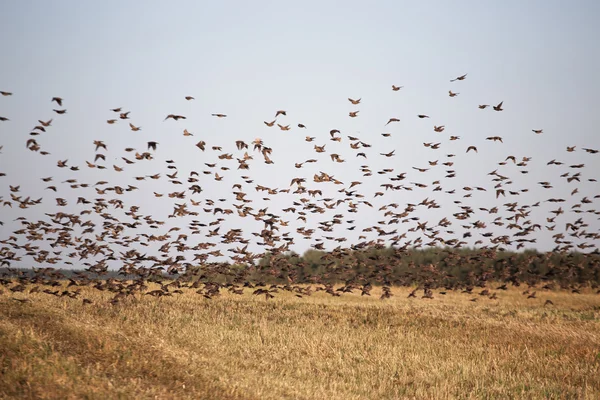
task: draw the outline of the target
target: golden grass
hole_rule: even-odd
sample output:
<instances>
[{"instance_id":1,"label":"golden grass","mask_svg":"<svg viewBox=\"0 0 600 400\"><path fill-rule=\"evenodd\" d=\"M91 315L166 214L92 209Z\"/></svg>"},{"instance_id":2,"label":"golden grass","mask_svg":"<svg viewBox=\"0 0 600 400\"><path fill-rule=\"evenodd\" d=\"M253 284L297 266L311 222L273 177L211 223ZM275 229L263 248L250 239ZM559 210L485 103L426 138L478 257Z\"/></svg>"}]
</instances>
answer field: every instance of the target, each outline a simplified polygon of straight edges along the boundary
<instances>
[{"instance_id":1,"label":"golden grass","mask_svg":"<svg viewBox=\"0 0 600 400\"><path fill-rule=\"evenodd\" d=\"M322 292L301 299L282 291L271 300L246 294L242 296L225 293L210 301L192 291L159 299L139 295L115 306L108 304L111 294L84 287L82 295L95 301L91 306L66 297L60 298L42 293L29 295L6 293L0 296L0 398L95 399L119 398L262 399L387 399L578 398L600 398L600 295L591 293L538 292L538 299L528 299L515 289L498 293L499 301L460 293L436 294L434 300L407 299L407 288L394 288L392 299L381 301L376 287L371 298L349 293L335 298ZM10 298L31 298L32 303L20 303ZM545 299L551 299L556 305L543 307Z\"/></svg>"}]
</instances>

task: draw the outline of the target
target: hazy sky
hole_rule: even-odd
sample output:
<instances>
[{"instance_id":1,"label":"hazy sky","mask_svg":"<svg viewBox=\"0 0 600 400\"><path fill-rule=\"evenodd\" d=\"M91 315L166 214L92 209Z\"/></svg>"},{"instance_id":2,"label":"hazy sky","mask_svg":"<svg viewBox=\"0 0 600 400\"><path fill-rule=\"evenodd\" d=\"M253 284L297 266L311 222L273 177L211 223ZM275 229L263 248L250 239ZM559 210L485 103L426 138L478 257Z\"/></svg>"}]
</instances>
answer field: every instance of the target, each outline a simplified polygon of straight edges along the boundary
<instances>
[{"instance_id":1,"label":"hazy sky","mask_svg":"<svg viewBox=\"0 0 600 400\"><path fill-rule=\"evenodd\" d=\"M528 219L544 228L535 234L539 248L554 248L550 235L564 231L564 224L583 217L587 232L599 233L598 215L569 211L585 196L591 199L600 192L598 184L587 180L599 177L600 154L585 153L582 148L600 149L597 95L600 91L599 1L539 1L470 1L351 1L255 2L139 1L118 2L32 1L7 2L2 6L0 88L14 96L0 96L0 115L11 120L0 123L0 173L0 196L10 200L9 185L21 185L18 195L44 198L41 205L27 209L0 207L0 238L7 238L19 225L12 220L22 215L33 221L47 212L80 212L85 206L74 204L79 195L91 200L100 196L92 189L72 189L62 181L71 178L91 184L104 179L112 185L134 185L140 189L118 197L113 192L103 196L142 206L140 213L165 221L175 203L188 202L188 208L200 212L200 216L171 220L159 234L195 219L207 223L221 216L202 213L206 199L213 199L223 208L232 208L232 185L241 182L254 210L266 207L290 223L289 232L300 226L315 229L338 212L354 222L336 226L333 232L313 236L349 237L346 245L356 241L363 228L392 219L378 208L395 201L399 214L407 204L435 199L440 208L432 211L420 206L413 214L433 227L446 215L453 224L442 237L461 237L465 230L460 225L482 220L488 228L472 232L476 241L483 232L511 235L517 231L491 225L493 218L510 216L502 205L511 201L527 206L541 200L541 207L533 209ZM280 189L288 188L292 177L306 177L306 189L322 189L323 197L346 198L339 190L356 180L364 183L353 188L368 201L374 206L359 205L357 214L348 213L346 204L324 214L308 214L306 225L282 210L304 196L286 194L270 196L253 188L257 184ZM249 143L258 136L272 149L273 165L264 164L261 154L254 151L249 171L238 171L236 139ZM166 193L187 189L186 180L191 170L199 171L203 194L173 201ZM128 165L120 157L135 158L123 149L131 146L142 152L150 139L159 143L154 160ZM223 224L221 234L232 228L243 228L247 239L264 224L233 214ZM51 118L55 119L46 132L34 137L48 156L25 149L31 128ZM105 170L89 169L84 161L94 162L94 139L107 143ZM406 171L408 177L400 183L414 190L387 191L383 197L373 197L391 177ZM506 198L495 198L493 177L486 174L494 170L511 179ZM175 159L183 185L174 185L165 178L167 159ZM476 212L467 223L452 218L462 204L471 206ZM119 117L108 109L119 107L131 112L130 120L108 125L105 120ZM345 184L313 183L313 175L323 170ZM525 167L497 164L508 156L533 158ZM278 110L286 110L288 115L277 119L291 131L266 127ZM556 219L556 231L548 232L546 218L560 206L566 211ZM347 135L358 137L373 147L353 150ZM54 114L53 96L63 97L66 115ZM416 222L381 225L402 234ZM221 161L210 146L220 146L235 159ZM298 238L292 248L302 253L314 242ZM480 110L478 104L495 105L504 100L504 111ZM80 171L56 168L56 161L66 159ZM581 172L581 182L569 182L560 174ZM135 181L134 177L162 173L160 180ZM170 113L186 115L186 121L162 121ZM465 186L487 188L465 199ZM342 142L330 141L329 130L341 130ZM319 160L298 170L293 164L312 158ZM225 177L219 182L201 172L211 170ZM69 207L56 207L55 197L68 199ZM368 165L374 175L364 178L359 166ZM201 139L208 143L205 153L193 146ZM439 151L423 146L423 142L441 143ZM313 145L326 145L326 153L316 154ZM498 215L477 210L499 206ZM553 189L541 189L539 181L550 181ZM551 197L567 200L559 204L543 202ZM490 136L502 136L503 143L484 140ZM339 154L345 163L331 161L331 153ZM479 153L464 153L469 145L476 145ZM249 175L255 183L245 184L239 175ZM360 105L352 105L346 98L362 98ZM468 73L466 80L450 83L453 78ZM50 184L57 185L58 193L43 189ZM546 166L552 158L566 165ZM41 182L44 176L54 176L54 183ZM132 133L128 121L143 129ZM445 178L449 169L456 171L456 178ZM445 125L443 133L434 132L433 126ZM194 209L188 198L204 203ZM443 191L432 192L438 179ZM511 197L508 191L530 190ZM378 174L383 168L394 168L392 173ZM212 113L228 114L222 119L211 117ZM599 200L581 207L592 210ZM393 150L395 155L389 158L379 155ZM402 121L384 126L391 117ZM304 140L306 135L317 138L311 144ZM411 182L426 184L427 188L416 188ZM575 152L567 153L566 146L577 146ZM203 163L219 162L212 170ZM400 91L391 91L392 85L404 86ZM123 172L114 172L113 165L125 168ZM428 114L430 119L418 119L417 114ZM411 167L431 168L422 173ZM195 136L183 137L184 128ZM205 240L197 235L190 244ZM584 162L583 169L568 168ZM357 119L347 113L359 110ZM461 94L449 98L448 90ZM160 200L152 192L166 194ZM538 136L531 129L544 129ZM355 157L364 151L368 158Z\"/></svg>"}]
</instances>

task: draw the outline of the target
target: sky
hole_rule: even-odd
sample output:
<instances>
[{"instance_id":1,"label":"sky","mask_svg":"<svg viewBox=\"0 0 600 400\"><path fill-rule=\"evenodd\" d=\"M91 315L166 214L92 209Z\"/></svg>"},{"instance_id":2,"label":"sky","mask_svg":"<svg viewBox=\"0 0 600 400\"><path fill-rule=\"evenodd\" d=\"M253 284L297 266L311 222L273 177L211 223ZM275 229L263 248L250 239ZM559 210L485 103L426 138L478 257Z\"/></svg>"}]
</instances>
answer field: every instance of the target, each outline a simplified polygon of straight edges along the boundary
<instances>
[{"instance_id":1,"label":"sky","mask_svg":"<svg viewBox=\"0 0 600 400\"><path fill-rule=\"evenodd\" d=\"M419 205L412 214L433 227L445 216L454 223L442 237L461 237L466 230L451 216L466 205L476 210L469 222L484 221L488 226L472 235L488 244L483 232L512 235L516 232L491 223L495 217L510 217L502 204L515 201L521 206L542 202L532 210L529 219L543 227L526 246L546 250L555 247L551 235L564 231L565 224L583 218L586 232L599 233L600 223L595 212L574 214L571 207L585 197L595 201L580 208L593 211L600 189L597 182L600 154L586 153L583 148L600 149L600 119L595 100L600 88L600 52L598 47L600 2L529 1L492 2L462 1L407 2L403 1L206 2L184 1L74 2L18 1L2 5L0 90L14 93L0 98L0 131L0 197L11 200L10 186L20 185L18 196L44 199L40 205L23 210L16 204L0 208L0 240L20 227L19 216L35 221L57 211L80 212L85 206L74 204L80 195L91 201L99 195L91 188L70 189L65 179L93 184L101 179L125 187L130 184L140 189L118 197L128 206L139 205L141 214L167 221L165 227L184 226L194 218L207 224L221 216L202 212L208 198L233 211L232 184L241 183L254 210L265 208L289 222L290 235L298 239L291 248L301 253L322 236L347 238L346 245L358 242L359 235L378 238L362 229L390 219L380 207L397 202L399 214L406 205L434 199L440 208L431 210ZM341 199L353 180L363 182L351 189L364 196L346 202L370 201L372 208L360 202L357 213L349 213L345 204L323 214L308 214L306 224L284 209L308 196L281 193L273 197L253 189L257 185L286 190L294 177L305 177L307 189L322 189L323 197ZM198 217L167 219L175 203L166 193L185 189L190 171L198 171L202 193L179 201L201 213ZM265 164L260 153L251 150L250 171L238 171L236 139L251 143L256 137L273 150L273 164ZM240 227L248 240L265 225L251 218L240 218L226 215L221 232ZM145 152L147 140L159 142L153 160L126 164L122 157L133 159L126 146ZM94 162L94 139L107 144L105 170L87 168L85 161ZM520 193L496 199L492 171L496 170L512 182L503 188ZM319 232L317 223L331 219L336 212L344 215L344 222L329 233ZM380 185L404 171L407 179L396 183L412 188L386 192ZM174 160L184 185L168 183L166 160ZM525 166L497 165L509 156L532 158ZM292 128L288 131L266 126L278 110L288 111L276 121ZM34 125L53 118L52 126L39 136L29 136ZM313 183L313 176L323 171L344 183ZM402 234L416 224L412 221L381 227ZM24 142L33 137L49 155L27 150ZM295 232L300 226L316 230L312 240L301 239ZM53 96L63 97L66 115L55 114ZM566 211L557 217L555 231L545 229L558 206ZM369 148L351 149L349 136L359 137ZM234 160L220 160L211 146L221 146ZM110 109L120 107L131 112L129 120L121 120ZM80 167L80 171L56 168L58 159ZM503 101L503 112L477 108L481 104L496 105ZM580 182L568 182L561 174L581 172ZM340 130L341 142L330 141L331 129ZM182 114L188 119L163 121L168 114ZM55 197L68 199L68 207L56 207ZM294 164L313 158L319 160L296 169ZM201 139L208 144L204 153L194 146ZM327 153L315 153L313 146L325 144ZM364 177L360 165L368 165L373 175ZM220 172L222 182L201 171ZM329 157L333 152L346 161L338 164ZM161 173L160 180L134 178ZM424 147L423 143L441 143L439 150ZM547 203L548 198L565 198L565 203ZM493 135L503 137L503 143L485 140ZM499 206L498 215L480 210ZM189 198L203 202L200 207L191 207ZM562 166L546 165L553 159L566 163ZM487 191L468 191L462 188L478 186ZM551 190L540 187L542 181L551 182ZM394 168L393 173L377 174L385 168ZM156 233L139 226L137 233ZM246 183L239 176L248 175L254 182ZM54 183L59 193L44 189ZM444 190L434 192L436 179ZM581 170L568 167L576 164L586 164ZM325 240L328 249L340 244ZM464 152L472 144L479 152ZM466 73L466 80L449 82ZM142 129L133 133L128 122ZM213 113L227 114L226 118L214 118ZM356 106L347 98L362 99ZM384 191L386 195L374 198L376 191ZM380 155L395 150L392 158ZM182 136L185 128L195 136ZM444 177L453 169L457 177ZM443 133L432 129L443 124ZM51 176L52 184L39 179ZM355 155L365 151L367 160ZM576 244L587 240L569 238ZM105 122L117 117L114 126ZM214 169L204 164L218 162ZM431 168L421 173L413 168ZM401 119L387 125L389 118ZM409 239L420 233L408 232Z\"/></svg>"}]
</instances>

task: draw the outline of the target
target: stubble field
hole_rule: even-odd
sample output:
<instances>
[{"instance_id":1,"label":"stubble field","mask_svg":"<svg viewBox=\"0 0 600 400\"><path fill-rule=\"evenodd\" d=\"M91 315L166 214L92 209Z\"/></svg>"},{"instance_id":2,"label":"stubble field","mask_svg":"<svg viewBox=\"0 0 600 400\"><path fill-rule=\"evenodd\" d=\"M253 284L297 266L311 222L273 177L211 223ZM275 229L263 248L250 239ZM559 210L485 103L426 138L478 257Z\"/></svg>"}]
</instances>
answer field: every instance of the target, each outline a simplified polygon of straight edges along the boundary
<instances>
[{"instance_id":1,"label":"stubble field","mask_svg":"<svg viewBox=\"0 0 600 400\"><path fill-rule=\"evenodd\" d=\"M600 295L591 289L575 294L565 291L538 291L535 299L528 299L520 287L498 292L497 301L481 295L450 292L443 296L434 291L434 299L408 298L409 288L392 288L392 299L379 300L380 288L374 288L369 298L357 293L334 297L321 291L301 298L282 290L272 299L252 295L249 289L242 296L226 292L210 300L191 291L164 298L137 295L112 306L109 302L113 295L82 287L81 297L89 298L93 303L41 293L23 295L4 292L0 297L0 398L94 399L119 398L262 399L353 399L556 398L600 398Z\"/></svg>"}]
</instances>

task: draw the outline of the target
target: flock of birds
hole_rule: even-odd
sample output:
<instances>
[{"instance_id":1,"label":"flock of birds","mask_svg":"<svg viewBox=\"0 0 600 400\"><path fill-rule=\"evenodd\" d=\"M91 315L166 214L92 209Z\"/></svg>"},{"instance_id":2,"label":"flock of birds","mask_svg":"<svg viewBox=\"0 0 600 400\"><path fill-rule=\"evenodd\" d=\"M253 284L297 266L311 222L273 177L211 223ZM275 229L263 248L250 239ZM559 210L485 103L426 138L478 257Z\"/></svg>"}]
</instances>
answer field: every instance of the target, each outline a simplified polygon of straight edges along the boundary
<instances>
[{"instance_id":1,"label":"flock of birds","mask_svg":"<svg viewBox=\"0 0 600 400\"><path fill-rule=\"evenodd\" d=\"M287 160L301 173L291 178L287 188L270 187L267 183L282 170L272 166L274 149L261 138L231 142L232 153L218 144L199 139L195 145L199 154L214 153L219 161L202 163L205 170L181 172L175 160L167 159L162 170L156 171L161 143L145 137L142 148L125 147L120 164L106 165L109 146L105 140L93 139L94 157L83 165L72 165L67 155L56 160L56 168L71 175L59 183L48 170L41 179L52 198L34 198L26 193L30 182L17 183L11 171L0 171L0 197L0 232L6 233L7 215L21 226L0 240L0 267L7 267L0 282L11 293L27 292L79 298L82 285L116 293L110 303L117 304L137 292L159 297L182 293L184 288L193 289L210 300L223 289L239 295L247 288L270 299L279 290L289 290L300 297L322 290L335 296L355 290L369 296L373 283L382 283L382 299L392 297L391 286L420 284L408 297L416 297L417 290L423 290L422 298L434 298L432 289L457 290L472 295L475 286L483 289L477 294L497 300L496 290L506 289L506 283L493 289L488 282L492 275L519 286L519 276L535 262L551 263L552 254L564 254L567 261L552 266L547 278L553 274L572 276L583 263L599 270L598 230L593 227L600 213L591 207L600 194L580 196L578 183L595 184L596 178L582 176L583 163L569 164L556 160L547 160L547 168L557 168L560 185L573 184L571 199L548 197L531 204L519 203L516 198L530 188L517 189L506 168L512 163L523 176L532 158L511 155L499 161L496 169L487 173L490 186L475 185L449 189L443 187L458 173L452 168L460 155L452 154L400 172L395 150L388 148L373 152L367 138L344 134L337 128L323 135L303 137L314 155L306 160ZM433 264L419 265L411 263L412 271L402 278L392 274L393 263L419 248L435 249L444 255L445 265L473 264L485 259L494 260L494 271L479 268L466 282L458 282ZM385 179L376 192L368 193L360 190L363 180L344 181L329 172L302 174L303 168L314 164L363 162L390 159L390 164L376 172L366 163L357 168L363 179ZM25 149L41 156L51 156L42 143L59 119L68 118L67 101L60 97L51 98L53 117L38 119L25 142ZM297 266L306 267L307 261L290 262L289 254L298 239L309 242L312 249L319 250L325 272L299 277ZM107 180L85 182L84 168L125 174L131 164L143 164L151 173L129 177L129 184L112 184ZM523 261L515 256L499 258L505 249L522 249L537 242L538 231L551 232L555 245L552 252L530 255ZM164 198L173 208L166 220L143 212L149 197ZM133 122L131 112L119 106L105 122L109 125L126 123L132 132L143 132L142 126ZM291 132L286 110L276 110L273 118L263 122L266 127ZM422 143L433 152L449 141L460 141L460 136L445 136L445 124L432 126L442 140ZM495 202L488 207L473 207L467 203L474 194L490 191ZM215 198L201 187L210 179L231 190L225 197ZM440 221L431 221L415 215L417 210L430 213L443 208L457 207L456 212L446 211ZM54 203L57 209L36 220L26 217L28 210ZM271 285L250 279L258 272L285 280L287 284ZM380 249L393 245L393 258L363 257L371 249ZM536 208L549 203L557 205L538 223L530 216ZM429 182L420 177L432 168L445 168L444 178ZM359 118L362 98L347 98L352 108L347 117ZM252 165L261 161L274 170L268 175L252 175ZM132 204L128 194L148 187L142 204ZM422 192L422 201L401 204L406 192ZM168 113L163 122L186 124L186 115ZM503 100L496 103L476 105L479 110L504 111ZM256 231L248 232L239 227L247 219L259 225ZM65 276L59 269L67 265L75 270L64 289ZM113 265L124 279L103 278ZM377 210L379 221L359 216L367 210ZM479 252L462 256L459 249L472 244ZM275 211L269 201L277 197L287 206ZM0 115L0 133L11 123L9 116ZM355 243L345 245L352 231L361 230ZM344 276L344 285L336 290L330 280ZM10 101L13 92L0 91L0 101ZM596 155L600 150L583 147L584 157ZM477 146L467 145L462 154L479 153ZM537 182L542 189L553 189L550 180ZM390 117L385 126L401 123L399 117ZM489 136L487 141L504 143L502 136ZM215 112L211 116L225 121L229 115ZM194 137L192 132L182 125L183 137ZM574 252L584 253L584 261L575 261ZM148 282L160 283L160 289L149 290ZM536 299L536 291L527 290L522 294ZM458 82L466 80L466 73L449 81ZM297 129L309 131L305 123L296 123ZM233 168L242 174L232 183ZM461 93L449 90L448 96L455 99ZM417 114L420 121L432 118L426 114ZM551 289L553 284L546 281L540 289ZM580 287L562 283L576 293ZM577 152L577 146L568 146L566 152ZM252 199L252 190L265 197ZM370 270L352 273L368 264ZM543 134L543 129L531 129L535 135ZM33 274L14 268L32 268ZM436 196L443 196L444 204L439 204ZM392 85L394 93L404 87ZM189 103L195 100L193 96L184 97ZM393 133L380 134L388 139ZM334 144L321 144L327 139ZM234 227L226 228L228 220Z\"/></svg>"}]
</instances>

